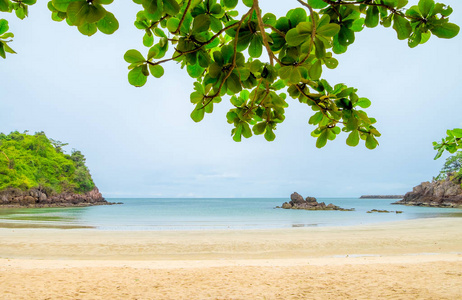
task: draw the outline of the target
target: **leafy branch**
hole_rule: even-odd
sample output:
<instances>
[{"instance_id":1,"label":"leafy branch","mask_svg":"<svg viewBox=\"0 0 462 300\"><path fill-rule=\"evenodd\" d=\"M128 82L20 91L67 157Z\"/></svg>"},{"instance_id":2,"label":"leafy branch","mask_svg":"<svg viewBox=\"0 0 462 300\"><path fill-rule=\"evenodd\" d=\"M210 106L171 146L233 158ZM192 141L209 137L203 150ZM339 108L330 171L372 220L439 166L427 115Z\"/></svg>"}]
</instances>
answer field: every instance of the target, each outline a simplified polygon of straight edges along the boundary
<instances>
[{"instance_id":1,"label":"leafy branch","mask_svg":"<svg viewBox=\"0 0 462 300\"><path fill-rule=\"evenodd\" d=\"M288 96L312 108L309 123L315 127L311 134L316 140L316 146L320 148L343 132L348 135L345 143L354 147L363 139L367 148L374 149L378 144L376 138L381 135L375 127L376 120L363 111L371 105L371 100L357 95L357 89L343 84L332 85L322 78L324 69L335 69L338 65L337 57L346 52L358 33L364 29L378 26L391 27L396 31L398 39L407 41L409 47L413 48L428 41L432 35L446 39L455 37L459 32L459 26L448 21L453 8L431 0L419 0L417 4L407 8L408 0L300 0L292 1L299 6L288 10L285 16L277 17L270 12L263 13L258 0L133 0L141 9L136 15L135 27L143 32L143 45L148 48L146 57L134 49L128 50L123 57L129 65L128 82L137 87L145 85L150 75L159 78L163 76L165 63L175 61L194 79L194 90L190 95L190 100L194 107L190 117L196 122L202 121L206 113L213 113L213 105L227 95L232 106L226 117L232 126L231 135L236 142L254 135L263 135L268 142L274 140L276 127L285 120L285 110L288 106ZM74 26L83 34L91 36L98 31L109 35L119 28L118 20L106 9L114 0L52 0L47 4L54 21L66 21L70 26ZM37 0L0 0L0 11L13 12L20 18L27 16L27 7ZM441 143L434 143L439 155L445 150L452 152L462 147L458 130L453 129ZM0 23L0 56L6 57L5 52L15 53L9 46L13 34L8 32L8 22L2 19ZM248 9L242 15L236 10L238 3L244 4ZM266 61L261 58L265 50Z\"/></svg>"}]
</instances>

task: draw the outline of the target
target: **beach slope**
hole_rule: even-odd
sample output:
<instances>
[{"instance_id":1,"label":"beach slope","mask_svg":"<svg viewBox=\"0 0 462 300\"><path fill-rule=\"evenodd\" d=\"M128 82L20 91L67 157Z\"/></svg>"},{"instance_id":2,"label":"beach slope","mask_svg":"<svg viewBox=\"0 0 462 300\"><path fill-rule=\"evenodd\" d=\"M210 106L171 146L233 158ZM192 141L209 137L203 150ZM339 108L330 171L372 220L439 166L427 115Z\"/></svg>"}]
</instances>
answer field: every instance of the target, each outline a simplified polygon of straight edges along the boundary
<instances>
[{"instance_id":1,"label":"beach slope","mask_svg":"<svg viewBox=\"0 0 462 300\"><path fill-rule=\"evenodd\" d=\"M105 231L77 229L64 230L52 229L0 229L0 298L5 299L370 299L374 298L387 299L458 299L462 297L462 218L439 218L349 227L300 228L273 230L186 231Z\"/></svg>"}]
</instances>

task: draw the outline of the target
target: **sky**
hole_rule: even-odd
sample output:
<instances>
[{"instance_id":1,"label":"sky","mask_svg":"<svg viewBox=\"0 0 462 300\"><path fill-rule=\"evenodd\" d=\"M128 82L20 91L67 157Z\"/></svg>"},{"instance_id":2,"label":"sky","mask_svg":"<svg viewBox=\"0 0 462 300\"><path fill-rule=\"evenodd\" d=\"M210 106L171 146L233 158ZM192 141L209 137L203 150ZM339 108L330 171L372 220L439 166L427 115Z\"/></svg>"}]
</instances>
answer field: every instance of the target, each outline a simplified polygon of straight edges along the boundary
<instances>
[{"instance_id":1,"label":"sky","mask_svg":"<svg viewBox=\"0 0 462 300\"><path fill-rule=\"evenodd\" d=\"M68 143L67 152L74 148L83 152L95 183L106 198L139 197L289 197L294 190L304 196L325 197L358 197L364 194L404 194L423 181L428 181L438 174L448 154L435 161L432 142L443 137L447 129L462 127L462 98L460 94L462 74L462 33L451 41L433 37L425 44L411 50L405 41L398 41L394 29L379 27L356 33L356 41L345 54L337 55L339 66L334 70L325 70L322 77L333 84L342 83L358 88L358 96L368 98L373 102L367 113L378 120L377 127L382 134L378 148L369 151L362 142L356 147L348 147L345 142L347 135L341 135L321 149L315 147L316 140L310 136L313 126L307 123L313 113L309 107L289 98L285 121L276 128L276 141L268 142L259 135L236 144L230 136L232 126L226 122L226 113L232 106L226 97L201 123L194 123L189 116L194 107L189 100L194 81L175 63L164 64L165 74L160 80L151 76L143 88L130 86L127 79L128 69L122 55L129 49L137 49L144 54L149 50L142 45L143 32L132 26L139 6L130 1L119 0L107 7L119 19L120 29L111 36L98 33L91 37L82 36L75 27L52 21L45 1L40 1L29 9L29 17L22 21L0 11L0 18L6 18L15 37L10 45L17 53L0 62L0 132L22 131L44 131L48 137ZM270 11L279 16L300 5L296 0L284 1L260 1L264 13ZM441 1L454 8L450 21L462 26L462 2L458 0Z\"/></svg>"}]
</instances>

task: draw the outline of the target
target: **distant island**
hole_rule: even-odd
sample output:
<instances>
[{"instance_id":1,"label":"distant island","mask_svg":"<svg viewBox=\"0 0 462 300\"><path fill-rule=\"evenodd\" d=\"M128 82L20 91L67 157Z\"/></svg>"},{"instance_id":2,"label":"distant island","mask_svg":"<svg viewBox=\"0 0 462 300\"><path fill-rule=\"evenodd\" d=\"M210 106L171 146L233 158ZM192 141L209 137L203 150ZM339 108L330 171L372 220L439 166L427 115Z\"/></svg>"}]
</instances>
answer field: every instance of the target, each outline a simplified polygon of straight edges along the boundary
<instances>
[{"instance_id":1,"label":"distant island","mask_svg":"<svg viewBox=\"0 0 462 300\"><path fill-rule=\"evenodd\" d=\"M31 135L26 132L20 133L16 131L6 135L0 132L0 207L54 207L77 206L104 205L111 204L104 199L92 179L90 173L85 163L85 156L79 151L73 150L71 154L65 154L62 148L67 144L47 138L44 132L39 132Z\"/></svg>"},{"instance_id":2,"label":"distant island","mask_svg":"<svg viewBox=\"0 0 462 300\"><path fill-rule=\"evenodd\" d=\"M361 198L359 199L401 199L405 196L403 195L363 195L359 197Z\"/></svg>"}]
</instances>

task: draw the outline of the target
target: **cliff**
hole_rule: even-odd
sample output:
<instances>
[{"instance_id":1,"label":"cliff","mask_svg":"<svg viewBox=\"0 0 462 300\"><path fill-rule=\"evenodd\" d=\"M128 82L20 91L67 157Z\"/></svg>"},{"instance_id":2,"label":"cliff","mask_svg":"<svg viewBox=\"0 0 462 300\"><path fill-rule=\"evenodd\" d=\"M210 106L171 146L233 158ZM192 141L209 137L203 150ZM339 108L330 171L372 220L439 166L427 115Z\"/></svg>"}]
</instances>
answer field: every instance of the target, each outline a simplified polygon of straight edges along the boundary
<instances>
[{"instance_id":1,"label":"cliff","mask_svg":"<svg viewBox=\"0 0 462 300\"><path fill-rule=\"evenodd\" d=\"M406 193L403 199L392 204L395 204L438 207L462 207L462 189L460 183L455 183L449 179L430 182L424 182L417 186L410 192Z\"/></svg>"}]
</instances>

